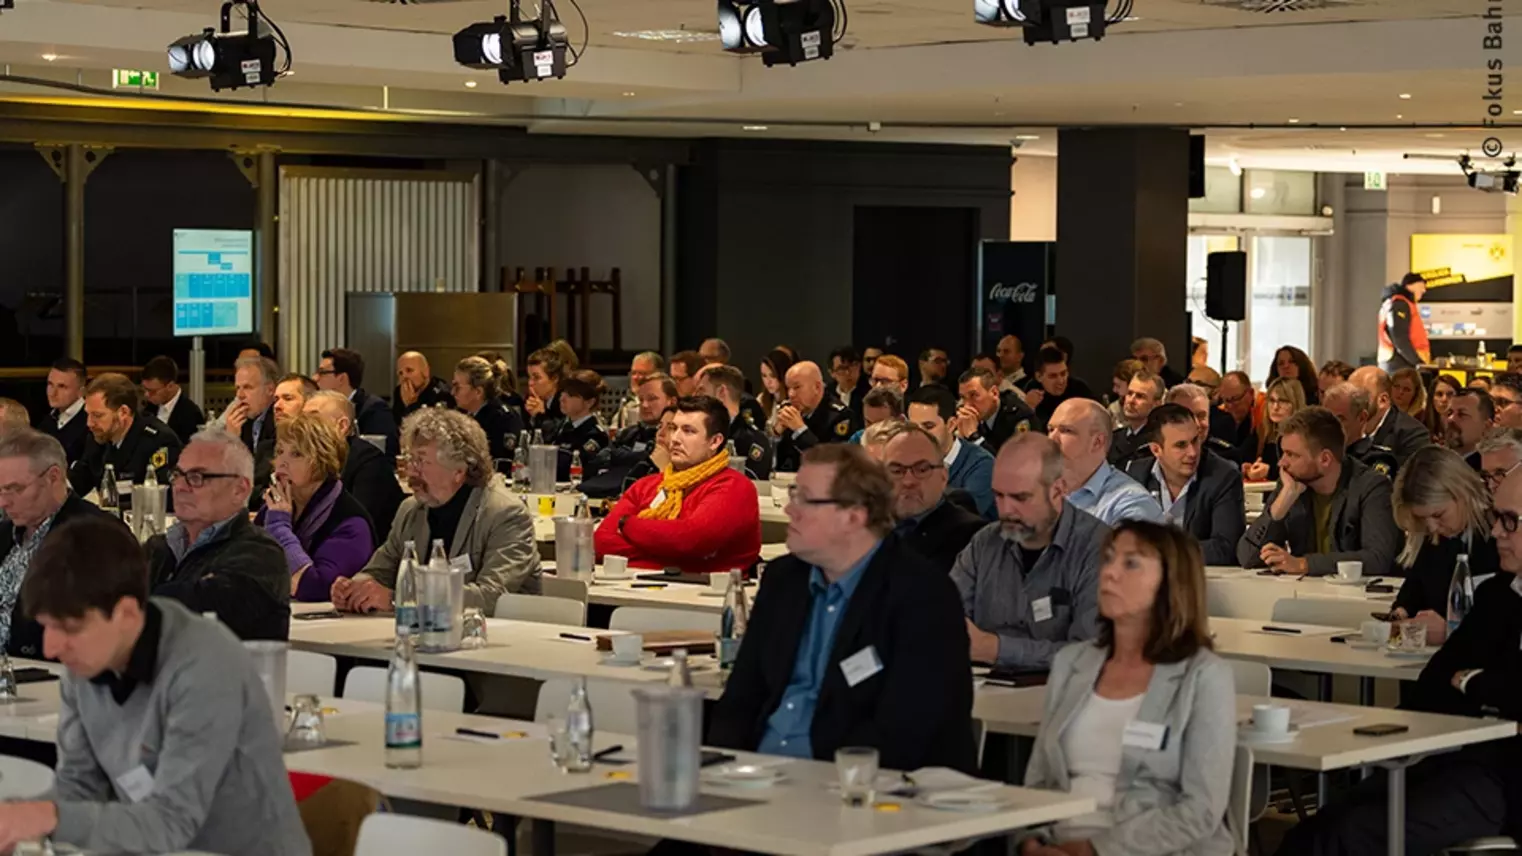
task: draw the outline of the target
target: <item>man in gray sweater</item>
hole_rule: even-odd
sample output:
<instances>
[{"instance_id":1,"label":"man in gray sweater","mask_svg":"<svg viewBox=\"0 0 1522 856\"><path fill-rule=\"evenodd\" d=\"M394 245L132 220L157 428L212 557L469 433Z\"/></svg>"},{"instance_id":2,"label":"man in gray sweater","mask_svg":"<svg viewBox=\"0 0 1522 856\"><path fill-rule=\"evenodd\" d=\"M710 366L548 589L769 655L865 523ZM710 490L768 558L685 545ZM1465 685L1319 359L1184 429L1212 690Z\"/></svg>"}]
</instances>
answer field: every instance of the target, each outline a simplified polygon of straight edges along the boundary
<instances>
[{"instance_id":1,"label":"man in gray sweater","mask_svg":"<svg viewBox=\"0 0 1522 856\"><path fill-rule=\"evenodd\" d=\"M147 564L137 541L114 520L87 517L65 523L37 554L20 593L24 610L42 625L44 653L69 669L62 682L55 791L50 801L0 804L0 852L8 852L18 842L50 838L90 852L157 853L192 850L239 856L311 856L281 755L281 744L264 685L238 640L222 625L197 617L173 599L147 597Z\"/></svg>"}]
</instances>

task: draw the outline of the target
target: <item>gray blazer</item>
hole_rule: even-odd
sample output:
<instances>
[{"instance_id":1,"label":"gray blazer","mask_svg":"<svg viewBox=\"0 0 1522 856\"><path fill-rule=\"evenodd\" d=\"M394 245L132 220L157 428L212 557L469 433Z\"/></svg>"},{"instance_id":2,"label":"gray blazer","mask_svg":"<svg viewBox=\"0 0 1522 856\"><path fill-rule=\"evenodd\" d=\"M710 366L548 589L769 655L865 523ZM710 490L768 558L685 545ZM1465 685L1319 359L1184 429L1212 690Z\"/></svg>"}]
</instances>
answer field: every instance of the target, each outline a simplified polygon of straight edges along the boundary
<instances>
[{"instance_id":1,"label":"gray blazer","mask_svg":"<svg viewBox=\"0 0 1522 856\"><path fill-rule=\"evenodd\" d=\"M540 559L531 518L521 502L509 492L498 477L493 476L485 487L467 488L472 491L448 550L450 558L468 554L472 570L466 578L464 607L479 608L490 615L499 597L506 592L536 594L540 592ZM426 508L420 505L415 497L407 497L398 510L389 535L355 579L371 578L393 589L406 541L413 540L422 561L427 562L430 539Z\"/></svg>"},{"instance_id":2,"label":"gray blazer","mask_svg":"<svg viewBox=\"0 0 1522 856\"><path fill-rule=\"evenodd\" d=\"M1137 717L1138 721L1164 725L1168 730L1161 751L1124 747L1112 811L1114 826L1091 842L1098 856L1160 856L1167 853L1194 856L1230 856L1235 848L1225 822L1236 746L1235 686L1230 668L1216 654L1203 649L1184 662L1156 665ZM1066 646L1054 659L1047 690L1044 715L1025 776L1025 786L1068 791L1071 785L1060 738L1094 688L1109 652L1088 641Z\"/></svg>"},{"instance_id":3,"label":"gray blazer","mask_svg":"<svg viewBox=\"0 0 1522 856\"><path fill-rule=\"evenodd\" d=\"M1269 511L1282 488L1277 486L1266 500L1264 512L1244 534L1238 545L1237 556L1243 568L1264 568L1259 552L1266 543L1288 544L1293 555L1308 558L1308 576L1324 576L1334 573L1338 561L1362 561L1364 576L1386 575L1391 572L1394 560L1403 543L1403 537L1393 519L1390 479L1351 457L1344 457L1341 479L1332 498L1332 553L1315 553L1314 512L1311 490L1307 489L1296 502L1283 521L1274 521Z\"/></svg>"}]
</instances>

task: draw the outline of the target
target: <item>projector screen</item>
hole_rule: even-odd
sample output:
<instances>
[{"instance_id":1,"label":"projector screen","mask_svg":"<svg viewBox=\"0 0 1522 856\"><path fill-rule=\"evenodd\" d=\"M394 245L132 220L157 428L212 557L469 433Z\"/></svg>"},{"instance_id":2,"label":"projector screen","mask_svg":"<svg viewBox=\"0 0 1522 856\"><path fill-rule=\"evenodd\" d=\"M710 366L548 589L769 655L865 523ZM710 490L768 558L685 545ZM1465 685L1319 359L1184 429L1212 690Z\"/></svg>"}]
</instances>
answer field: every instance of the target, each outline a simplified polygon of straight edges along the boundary
<instances>
[{"instance_id":1,"label":"projector screen","mask_svg":"<svg viewBox=\"0 0 1522 856\"><path fill-rule=\"evenodd\" d=\"M175 229L173 239L174 246L173 269L174 277L174 336L245 334L253 333L252 266L253 232L245 230L211 230Z\"/></svg>"}]
</instances>

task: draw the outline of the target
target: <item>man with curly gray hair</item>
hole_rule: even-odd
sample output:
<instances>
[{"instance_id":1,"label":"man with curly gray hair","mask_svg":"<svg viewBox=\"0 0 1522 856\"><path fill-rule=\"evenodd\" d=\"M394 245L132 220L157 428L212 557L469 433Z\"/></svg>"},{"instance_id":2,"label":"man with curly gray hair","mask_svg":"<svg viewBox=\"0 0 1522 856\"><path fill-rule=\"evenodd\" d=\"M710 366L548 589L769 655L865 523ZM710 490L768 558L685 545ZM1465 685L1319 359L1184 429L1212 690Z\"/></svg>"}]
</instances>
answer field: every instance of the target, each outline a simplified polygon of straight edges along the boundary
<instances>
[{"instance_id":1,"label":"man with curly gray hair","mask_svg":"<svg viewBox=\"0 0 1522 856\"><path fill-rule=\"evenodd\" d=\"M443 541L449 558L467 557L470 564L465 587L465 606L491 612L501 594L508 592L537 594L540 590L540 565L531 516L494 473L487 439L480 425L465 413L431 407L414 412L403 421L401 436L405 476L412 494L399 508L388 536L359 575L335 581L330 594L336 608L356 612L391 611L396 577L406 542L414 542L419 558L426 563L434 540Z\"/></svg>"}]
</instances>

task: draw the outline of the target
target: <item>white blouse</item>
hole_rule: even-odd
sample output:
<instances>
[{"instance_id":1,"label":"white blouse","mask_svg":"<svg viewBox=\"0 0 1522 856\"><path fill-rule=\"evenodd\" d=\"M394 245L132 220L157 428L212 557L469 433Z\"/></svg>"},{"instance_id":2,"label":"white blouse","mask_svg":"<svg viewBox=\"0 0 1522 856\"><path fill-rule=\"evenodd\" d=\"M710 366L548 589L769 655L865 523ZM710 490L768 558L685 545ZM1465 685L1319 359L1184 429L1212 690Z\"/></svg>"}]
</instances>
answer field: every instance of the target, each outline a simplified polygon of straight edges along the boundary
<instances>
[{"instance_id":1,"label":"white blouse","mask_svg":"<svg viewBox=\"0 0 1522 856\"><path fill-rule=\"evenodd\" d=\"M1087 700L1074 717L1060 739L1061 748L1067 760L1071 795L1090 797L1096 801L1096 812L1075 817L1057 825L1058 841L1092 837L1094 830L1109 829L1113 824L1111 809L1114 803L1115 783L1121 766L1124 729L1139 713L1144 694L1125 699L1107 699L1092 691Z\"/></svg>"}]
</instances>

